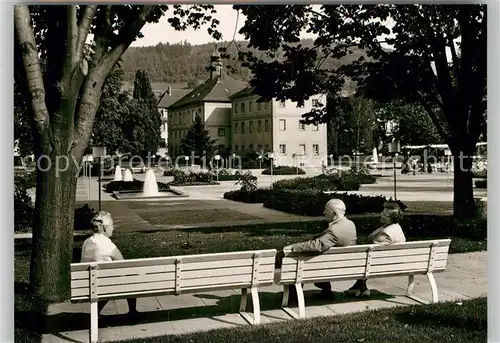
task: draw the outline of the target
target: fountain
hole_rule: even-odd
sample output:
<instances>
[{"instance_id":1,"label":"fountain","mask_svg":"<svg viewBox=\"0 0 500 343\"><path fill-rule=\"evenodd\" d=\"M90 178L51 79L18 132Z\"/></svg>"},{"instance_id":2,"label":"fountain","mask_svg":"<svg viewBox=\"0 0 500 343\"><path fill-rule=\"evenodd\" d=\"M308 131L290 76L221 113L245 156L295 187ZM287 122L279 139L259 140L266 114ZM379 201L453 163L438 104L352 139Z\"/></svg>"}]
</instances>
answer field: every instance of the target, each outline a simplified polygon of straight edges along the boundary
<instances>
[{"instance_id":1,"label":"fountain","mask_svg":"<svg viewBox=\"0 0 500 343\"><path fill-rule=\"evenodd\" d=\"M153 169L147 169L144 180L143 185L142 191L138 190L120 191L114 191L113 193L118 200L127 199L134 199L138 200L143 199L160 199L178 197L186 197L188 196L178 190L170 189L159 189L155 174ZM132 173L129 169L125 169L125 174L124 181L133 181Z\"/></svg>"},{"instance_id":2,"label":"fountain","mask_svg":"<svg viewBox=\"0 0 500 343\"><path fill-rule=\"evenodd\" d=\"M142 195L146 197L156 196L159 195L158 186L155 175L153 169L148 169L146 172L143 186L143 190Z\"/></svg>"},{"instance_id":3,"label":"fountain","mask_svg":"<svg viewBox=\"0 0 500 343\"><path fill-rule=\"evenodd\" d=\"M132 173L130 169L126 169L124 173L124 177L123 181L128 182L129 182L133 181L133 177Z\"/></svg>"},{"instance_id":4,"label":"fountain","mask_svg":"<svg viewBox=\"0 0 500 343\"><path fill-rule=\"evenodd\" d=\"M122 170L120 166L118 164L115 169L114 177L114 181L122 181L123 176L122 175Z\"/></svg>"}]
</instances>

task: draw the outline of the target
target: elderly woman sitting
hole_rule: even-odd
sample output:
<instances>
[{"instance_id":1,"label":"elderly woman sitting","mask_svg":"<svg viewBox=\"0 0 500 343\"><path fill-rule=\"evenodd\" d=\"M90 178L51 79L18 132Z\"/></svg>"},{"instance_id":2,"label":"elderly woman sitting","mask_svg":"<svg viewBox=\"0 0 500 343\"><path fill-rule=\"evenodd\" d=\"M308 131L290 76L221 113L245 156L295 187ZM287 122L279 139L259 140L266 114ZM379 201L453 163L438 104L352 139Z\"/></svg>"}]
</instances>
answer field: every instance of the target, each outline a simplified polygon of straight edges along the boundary
<instances>
[{"instance_id":1,"label":"elderly woman sitting","mask_svg":"<svg viewBox=\"0 0 500 343\"><path fill-rule=\"evenodd\" d=\"M373 244L388 244L403 243L407 240L399 223L403 217L403 212L397 203L384 203L384 209L381 215L381 224L384 225L369 235L369 241ZM346 293L357 297L361 296L370 296L370 291L367 286L366 280L358 280Z\"/></svg>"},{"instance_id":2,"label":"elderly woman sitting","mask_svg":"<svg viewBox=\"0 0 500 343\"><path fill-rule=\"evenodd\" d=\"M101 211L91 221L93 231L93 235L85 240L82 247L81 262L102 262L107 261L122 260L124 259L121 253L114 243L110 239L114 231L113 220L110 213ZM136 307L136 299L127 299L129 310L129 315L133 316L138 314ZM100 301L98 304L98 312L100 313L108 301Z\"/></svg>"}]
</instances>

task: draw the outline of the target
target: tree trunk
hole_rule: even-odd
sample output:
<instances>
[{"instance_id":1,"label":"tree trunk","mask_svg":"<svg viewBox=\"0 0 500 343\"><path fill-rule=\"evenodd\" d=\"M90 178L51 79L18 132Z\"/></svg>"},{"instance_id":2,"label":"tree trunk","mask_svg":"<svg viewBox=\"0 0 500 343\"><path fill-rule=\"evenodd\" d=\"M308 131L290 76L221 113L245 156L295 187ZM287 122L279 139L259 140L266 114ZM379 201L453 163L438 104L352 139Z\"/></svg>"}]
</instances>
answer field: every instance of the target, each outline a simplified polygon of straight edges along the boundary
<instances>
[{"instance_id":1,"label":"tree trunk","mask_svg":"<svg viewBox=\"0 0 500 343\"><path fill-rule=\"evenodd\" d=\"M472 172L473 152L468 152L465 156L461 157L456 155L453 156L454 164L454 191L453 214L455 217L462 218L474 218L476 215L476 206L473 193L473 183Z\"/></svg>"},{"instance_id":2,"label":"tree trunk","mask_svg":"<svg viewBox=\"0 0 500 343\"><path fill-rule=\"evenodd\" d=\"M34 293L50 301L61 301L69 298L70 274L70 265L72 261L73 241L74 214L77 174L78 169L73 159L69 154L59 155L54 151L50 156L51 165L47 162L48 158L42 156L40 166L37 171L37 183L35 212L33 230L32 258L30 272L30 283Z\"/></svg>"}]
</instances>

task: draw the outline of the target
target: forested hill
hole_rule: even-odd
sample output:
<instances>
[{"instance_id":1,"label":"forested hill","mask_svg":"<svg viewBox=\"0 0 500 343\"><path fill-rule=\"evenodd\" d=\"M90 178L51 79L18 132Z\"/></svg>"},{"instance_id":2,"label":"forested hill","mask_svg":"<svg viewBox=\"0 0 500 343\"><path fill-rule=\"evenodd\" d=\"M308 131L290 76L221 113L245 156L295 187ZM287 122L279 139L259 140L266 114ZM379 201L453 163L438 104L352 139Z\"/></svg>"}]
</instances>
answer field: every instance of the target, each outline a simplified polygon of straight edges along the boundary
<instances>
[{"instance_id":1,"label":"forested hill","mask_svg":"<svg viewBox=\"0 0 500 343\"><path fill-rule=\"evenodd\" d=\"M208 78L208 73L205 69L209 63L211 54L214 52L215 43L209 43L201 45L192 45L187 42L175 44L164 44L160 43L155 46L141 47L130 47L123 56L122 67L125 73L125 81L133 81L135 72L140 69L148 70L147 71L152 82L178 83L197 83ZM241 67L240 63L233 60L226 60L223 62L237 67L238 72L231 75L238 79L246 81L250 79L251 75L248 69ZM225 47L229 46L228 51L233 58L237 55L237 49L236 44L239 44L239 50L248 51L247 42L241 41L231 44L228 42L218 42L217 47ZM310 39L299 42L305 46L313 46L313 40ZM358 52L344 58L351 60L359 56ZM327 66L341 63L330 59L326 64ZM251 49L259 57L263 56L263 52Z\"/></svg>"}]
</instances>

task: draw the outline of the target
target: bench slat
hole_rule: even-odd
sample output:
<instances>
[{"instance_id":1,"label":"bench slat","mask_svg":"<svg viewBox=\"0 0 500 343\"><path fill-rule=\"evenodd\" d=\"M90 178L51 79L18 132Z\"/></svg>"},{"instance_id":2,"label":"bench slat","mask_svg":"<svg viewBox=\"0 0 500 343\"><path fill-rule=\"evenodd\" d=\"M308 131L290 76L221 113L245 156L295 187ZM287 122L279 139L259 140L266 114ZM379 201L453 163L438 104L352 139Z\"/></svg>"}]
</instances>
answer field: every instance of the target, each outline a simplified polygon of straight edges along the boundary
<instances>
[{"instance_id":1,"label":"bench slat","mask_svg":"<svg viewBox=\"0 0 500 343\"><path fill-rule=\"evenodd\" d=\"M171 272L175 272L175 260L172 260L170 265L154 265L138 267L131 267L108 269L100 269L101 265L99 265L99 277L123 276L126 275L142 275L154 273ZM253 266L253 258L246 258L248 259L222 260L218 261L198 262L190 263L181 259L183 267L182 266L183 271L206 269L225 268L248 266ZM84 271L72 271L72 280L87 279L89 278L88 270ZM275 264L275 257L266 257L260 259L261 265Z\"/></svg>"},{"instance_id":2,"label":"bench slat","mask_svg":"<svg viewBox=\"0 0 500 343\"><path fill-rule=\"evenodd\" d=\"M365 272L365 266L360 267L343 268L331 269L322 269L303 271L303 280L312 280L316 278L331 278L333 279L338 276L344 277L350 275L353 277L363 277ZM380 265L370 266L370 276L374 275L378 273L382 274L390 272L409 272L409 271L421 273L427 272L428 262L415 262L413 263L407 263L384 265ZM281 281L296 279L296 272L282 272L281 277ZM432 270L444 269L446 265L446 260L434 261Z\"/></svg>"},{"instance_id":3,"label":"bench slat","mask_svg":"<svg viewBox=\"0 0 500 343\"><path fill-rule=\"evenodd\" d=\"M356 267L365 266L366 262L366 253L365 258L353 260L343 261L322 262L314 263L310 263L308 262L304 264L303 269L305 271L309 270L322 269L330 269L339 268ZM281 270L283 272L295 272L297 268L297 263L293 264L282 265Z\"/></svg>"},{"instance_id":4,"label":"bench slat","mask_svg":"<svg viewBox=\"0 0 500 343\"><path fill-rule=\"evenodd\" d=\"M259 254L261 258L272 257L276 255L276 249L270 249L268 250L261 250L237 252L192 255L185 255L168 257L137 259L131 259L118 261L100 262L99 265L99 270L121 268L126 268L150 266L165 265L173 264L177 259L181 259L183 262L190 263L200 262L221 261L226 261L242 259L249 259L253 258L254 254ZM75 263L71 265L71 272L86 271L94 263Z\"/></svg>"},{"instance_id":5,"label":"bench slat","mask_svg":"<svg viewBox=\"0 0 500 343\"><path fill-rule=\"evenodd\" d=\"M372 258L371 265L383 265L399 263L422 262L428 262L429 258L429 254L422 255L412 255L406 256L386 257ZM447 253L439 253L435 255L434 261L447 260Z\"/></svg>"},{"instance_id":6,"label":"bench slat","mask_svg":"<svg viewBox=\"0 0 500 343\"><path fill-rule=\"evenodd\" d=\"M244 267L229 268L224 268L201 270L189 270L187 271L183 269L181 273L181 280L197 279L197 278L230 276L235 275L252 275L253 266L246 266ZM264 274L274 272L275 268L275 264L259 265L259 273Z\"/></svg>"},{"instance_id":7,"label":"bench slat","mask_svg":"<svg viewBox=\"0 0 500 343\"><path fill-rule=\"evenodd\" d=\"M337 254L320 254L308 256L303 254L300 258L306 261L306 266L310 263L315 263L335 261L347 261L366 258L366 252L357 253ZM401 249L395 250L388 250L382 251L372 250L372 259L380 257L418 255L429 255L430 251L430 248L423 248ZM297 265L297 257L284 257L282 261L283 266L290 264L291 265ZM443 253L447 253L449 249L449 246L440 246L435 248L437 254ZM344 249L342 248L333 248L329 250L340 249Z\"/></svg>"},{"instance_id":8,"label":"bench slat","mask_svg":"<svg viewBox=\"0 0 500 343\"><path fill-rule=\"evenodd\" d=\"M140 292L144 292L156 290L173 291L175 287L175 281L162 281L160 282L141 283L124 285L108 286L99 287L99 295L103 295L115 293ZM89 295L89 288L80 288L72 290L72 298L75 298Z\"/></svg>"},{"instance_id":9,"label":"bench slat","mask_svg":"<svg viewBox=\"0 0 500 343\"><path fill-rule=\"evenodd\" d=\"M184 288L195 287L200 287L222 285L233 284L246 284L250 285L252 280L252 274L247 274L245 275L240 275L217 277L210 277L194 279L181 280L181 292ZM257 285L262 281L274 279L274 271L267 273L259 273Z\"/></svg>"}]
</instances>

